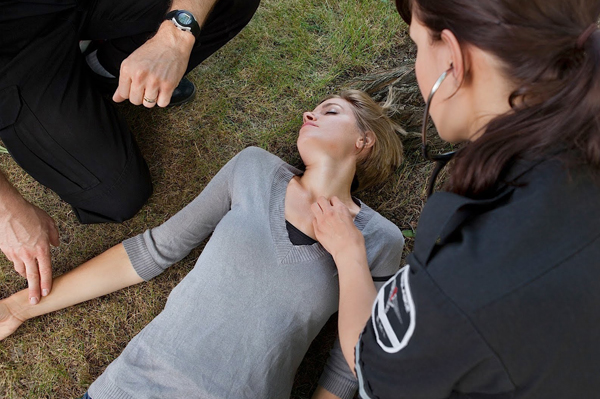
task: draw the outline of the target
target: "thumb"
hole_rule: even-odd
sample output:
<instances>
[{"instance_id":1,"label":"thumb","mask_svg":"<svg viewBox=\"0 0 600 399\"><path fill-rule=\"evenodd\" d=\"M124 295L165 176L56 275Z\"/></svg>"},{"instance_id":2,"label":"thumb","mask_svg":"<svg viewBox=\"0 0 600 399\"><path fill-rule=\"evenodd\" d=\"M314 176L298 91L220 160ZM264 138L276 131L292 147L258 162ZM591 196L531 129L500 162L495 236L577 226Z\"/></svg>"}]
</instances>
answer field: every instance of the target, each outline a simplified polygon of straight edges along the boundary
<instances>
[{"instance_id":1,"label":"thumb","mask_svg":"<svg viewBox=\"0 0 600 399\"><path fill-rule=\"evenodd\" d=\"M59 233L55 223L54 224L54 220L49 230L49 236L50 244L56 247L60 245L59 237Z\"/></svg>"},{"instance_id":2,"label":"thumb","mask_svg":"<svg viewBox=\"0 0 600 399\"><path fill-rule=\"evenodd\" d=\"M117 103L123 102L126 98L121 96L118 91L118 89L116 90L112 98L113 101Z\"/></svg>"}]
</instances>

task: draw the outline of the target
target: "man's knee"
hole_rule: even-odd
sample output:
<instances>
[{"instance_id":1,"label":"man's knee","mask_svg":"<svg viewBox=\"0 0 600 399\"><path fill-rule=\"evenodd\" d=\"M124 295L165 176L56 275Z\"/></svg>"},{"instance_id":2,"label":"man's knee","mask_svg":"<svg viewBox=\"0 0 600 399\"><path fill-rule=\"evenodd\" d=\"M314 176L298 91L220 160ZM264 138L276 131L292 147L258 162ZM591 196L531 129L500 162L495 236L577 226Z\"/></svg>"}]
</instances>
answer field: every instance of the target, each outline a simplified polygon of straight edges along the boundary
<instances>
[{"instance_id":1,"label":"man's knee","mask_svg":"<svg viewBox=\"0 0 600 399\"><path fill-rule=\"evenodd\" d=\"M139 165L130 165L116 182L106 182L86 192L73 197L64 199L71 204L80 222L86 224L112 222L122 222L131 218L142 208L152 193L151 176L145 163L142 158Z\"/></svg>"}]
</instances>

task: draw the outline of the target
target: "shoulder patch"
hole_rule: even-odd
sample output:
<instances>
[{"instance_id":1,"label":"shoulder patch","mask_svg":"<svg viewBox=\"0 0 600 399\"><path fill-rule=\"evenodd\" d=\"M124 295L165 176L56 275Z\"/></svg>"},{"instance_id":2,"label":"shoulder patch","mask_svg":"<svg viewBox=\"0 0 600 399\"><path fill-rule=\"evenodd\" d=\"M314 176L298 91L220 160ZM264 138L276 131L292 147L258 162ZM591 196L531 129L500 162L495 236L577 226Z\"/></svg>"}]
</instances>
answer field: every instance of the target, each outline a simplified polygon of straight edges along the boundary
<instances>
[{"instance_id":1,"label":"shoulder patch","mask_svg":"<svg viewBox=\"0 0 600 399\"><path fill-rule=\"evenodd\" d=\"M415 321L416 315L415 308L409 283L409 265L406 265L395 274L379 291L372 310L372 322L378 344L386 353L396 353L405 347L411 338L415 328Z\"/></svg>"}]
</instances>

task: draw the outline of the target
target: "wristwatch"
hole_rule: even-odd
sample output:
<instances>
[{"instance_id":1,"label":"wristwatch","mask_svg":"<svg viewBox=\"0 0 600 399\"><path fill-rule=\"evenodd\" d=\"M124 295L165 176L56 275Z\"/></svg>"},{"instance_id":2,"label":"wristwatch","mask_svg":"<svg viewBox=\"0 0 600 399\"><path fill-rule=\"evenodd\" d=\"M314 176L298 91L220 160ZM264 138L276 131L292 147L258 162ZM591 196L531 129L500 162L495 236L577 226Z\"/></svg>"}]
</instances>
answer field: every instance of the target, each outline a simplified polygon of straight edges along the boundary
<instances>
[{"instance_id":1,"label":"wristwatch","mask_svg":"<svg viewBox=\"0 0 600 399\"><path fill-rule=\"evenodd\" d=\"M198 23L191 12L184 10L173 10L166 14L165 19L172 21L175 26L181 30L190 32L198 39L200 32L200 27Z\"/></svg>"}]
</instances>

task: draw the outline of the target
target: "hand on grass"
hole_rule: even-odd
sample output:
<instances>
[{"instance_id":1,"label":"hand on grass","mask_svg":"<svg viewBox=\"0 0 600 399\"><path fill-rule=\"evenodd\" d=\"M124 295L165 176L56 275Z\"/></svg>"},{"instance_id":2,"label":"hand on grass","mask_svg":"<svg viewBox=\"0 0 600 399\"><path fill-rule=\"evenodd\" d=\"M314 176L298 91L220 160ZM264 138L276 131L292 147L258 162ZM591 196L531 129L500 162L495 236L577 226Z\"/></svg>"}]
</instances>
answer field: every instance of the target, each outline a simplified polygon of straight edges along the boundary
<instances>
[{"instance_id":1,"label":"hand on grass","mask_svg":"<svg viewBox=\"0 0 600 399\"><path fill-rule=\"evenodd\" d=\"M9 304L9 300L5 299L0 301L0 341L11 335L24 321L15 316L11 311Z\"/></svg>"},{"instance_id":2,"label":"hand on grass","mask_svg":"<svg viewBox=\"0 0 600 399\"><path fill-rule=\"evenodd\" d=\"M355 256L362 256L365 251L364 237L354 224L352 216L348 208L344 203L334 196L329 201L324 197L320 197L317 202L311 205L311 209L315 217L313 224L314 229L317 239L323 246L333 257L336 262L340 255Z\"/></svg>"},{"instance_id":3,"label":"hand on grass","mask_svg":"<svg viewBox=\"0 0 600 399\"><path fill-rule=\"evenodd\" d=\"M170 102L172 94L186 71L195 39L193 35L178 29L169 21L165 21L161 26L155 36L150 39L122 62L119 79L119 85L113 96L113 101L121 102L127 99L133 104L138 105L143 104L147 109L155 106L166 107Z\"/></svg>"},{"instance_id":4,"label":"hand on grass","mask_svg":"<svg viewBox=\"0 0 600 399\"><path fill-rule=\"evenodd\" d=\"M59 235L54 221L45 211L23 200L12 204L10 210L0 217L0 249L14 265L15 271L27 279L29 288L29 299L31 304L37 304L41 297L49 294L52 286L52 277L50 245L59 246Z\"/></svg>"}]
</instances>

